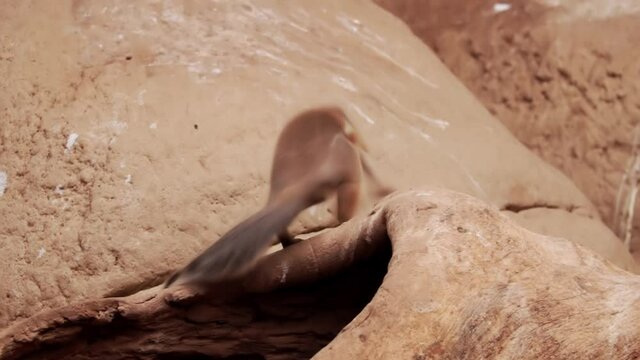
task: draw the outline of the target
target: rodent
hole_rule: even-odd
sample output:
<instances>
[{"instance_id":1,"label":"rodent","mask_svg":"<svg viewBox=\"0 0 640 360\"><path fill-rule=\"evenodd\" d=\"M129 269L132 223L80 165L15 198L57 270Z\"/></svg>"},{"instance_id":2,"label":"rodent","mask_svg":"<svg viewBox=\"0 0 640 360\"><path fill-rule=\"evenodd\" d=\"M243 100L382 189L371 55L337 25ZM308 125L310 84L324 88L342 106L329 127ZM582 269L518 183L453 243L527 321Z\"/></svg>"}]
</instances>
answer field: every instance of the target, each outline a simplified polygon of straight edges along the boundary
<instances>
[{"instance_id":1,"label":"rodent","mask_svg":"<svg viewBox=\"0 0 640 360\"><path fill-rule=\"evenodd\" d=\"M288 234L287 228L300 212L311 206L324 201L333 193L337 193L338 205L337 217L340 223L350 219L356 211L360 192L362 170L376 186L378 196L387 195L392 189L383 186L364 157L366 147L342 110L337 107L321 107L302 112L289 121L280 133L276 146L271 170L270 191L267 203L261 210L238 224L193 260L184 268L173 274L165 283L165 288L177 284L188 284L206 285L240 276L247 271L270 246L276 237L285 248L296 241Z\"/></svg>"}]
</instances>

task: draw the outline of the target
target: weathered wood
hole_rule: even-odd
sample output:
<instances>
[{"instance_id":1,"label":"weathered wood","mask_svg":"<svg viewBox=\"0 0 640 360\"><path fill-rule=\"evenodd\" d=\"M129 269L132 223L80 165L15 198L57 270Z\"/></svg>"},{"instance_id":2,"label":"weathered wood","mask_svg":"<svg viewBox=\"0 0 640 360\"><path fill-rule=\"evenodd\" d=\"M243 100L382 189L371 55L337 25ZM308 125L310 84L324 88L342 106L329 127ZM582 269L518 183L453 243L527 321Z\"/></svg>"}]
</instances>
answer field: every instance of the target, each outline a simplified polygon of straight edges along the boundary
<instances>
[{"instance_id":1,"label":"weathered wood","mask_svg":"<svg viewBox=\"0 0 640 360\"><path fill-rule=\"evenodd\" d=\"M543 236L525 230L494 209L471 197L445 190L423 190L391 195L366 218L358 218L263 259L254 270L239 282L222 285L203 295L183 288L162 292L156 287L128 297L96 300L42 313L12 326L0 335L1 359L115 358L298 359L302 358L343 359L515 358L520 359L640 359L640 277L622 270L567 240ZM385 251L390 240L393 249L390 261Z\"/></svg>"}]
</instances>

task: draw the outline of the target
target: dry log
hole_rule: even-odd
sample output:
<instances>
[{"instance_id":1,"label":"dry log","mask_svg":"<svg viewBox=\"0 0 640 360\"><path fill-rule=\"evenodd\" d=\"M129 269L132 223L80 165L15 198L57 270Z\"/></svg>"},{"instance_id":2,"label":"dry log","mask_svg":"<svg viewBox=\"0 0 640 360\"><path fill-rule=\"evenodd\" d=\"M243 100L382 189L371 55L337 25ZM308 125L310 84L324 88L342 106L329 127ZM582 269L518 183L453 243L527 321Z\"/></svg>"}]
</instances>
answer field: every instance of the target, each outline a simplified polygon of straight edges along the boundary
<instances>
[{"instance_id":1,"label":"dry log","mask_svg":"<svg viewBox=\"0 0 640 360\"><path fill-rule=\"evenodd\" d=\"M7 329L0 336L0 359L116 358L295 359L312 357L319 359L428 359L432 358L605 359L639 359L640 278L619 268L568 240L535 234L519 226L495 209L467 195L445 190L426 189L389 195L368 217L356 219L263 259L251 274L233 283L221 285L205 294L182 288L163 293L157 287L127 297L96 300L38 314Z\"/></svg>"}]
</instances>

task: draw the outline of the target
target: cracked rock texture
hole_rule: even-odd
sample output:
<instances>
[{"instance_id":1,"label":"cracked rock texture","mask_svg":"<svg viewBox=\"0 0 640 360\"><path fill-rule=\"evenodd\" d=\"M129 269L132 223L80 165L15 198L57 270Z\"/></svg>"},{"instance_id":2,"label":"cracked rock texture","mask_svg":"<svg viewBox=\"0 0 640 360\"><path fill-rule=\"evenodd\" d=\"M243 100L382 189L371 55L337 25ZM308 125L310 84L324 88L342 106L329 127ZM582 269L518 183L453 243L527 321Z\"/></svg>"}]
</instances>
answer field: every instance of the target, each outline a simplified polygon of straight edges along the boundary
<instances>
[{"instance_id":1,"label":"cracked rock texture","mask_svg":"<svg viewBox=\"0 0 640 360\"><path fill-rule=\"evenodd\" d=\"M569 179L531 153L509 133L408 29L404 24L369 1L278 2L266 0L244 1L81 1L14 1L0 3L0 156L0 171L5 174L0 202L0 327L41 310L92 297L132 291L137 287L158 282L266 201L270 162L277 134L289 117L308 107L333 103L343 107L370 146L372 161L385 180L401 190L427 183L468 193L503 209L519 211L540 204L554 209L536 211L536 224L554 224L558 210L581 221L545 227L550 234L564 234L567 228L586 223L599 231L572 239L590 248L619 249L620 243L603 226L593 206ZM327 221L329 208L309 210L296 225L299 232ZM634 268L629 254L617 250L603 255L626 269Z\"/></svg>"},{"instance_id":2,"label":"cracked rock texture","mask_svg":"<svg viewBox=\"0 0 640 360\"><path fill-rule=\"evenodd\" d=\"M604 0L514 1L414 0L374 0L379 4L405 21L418 36L424 40L492 113L506 125L519 140L541 157L563 171L594 202L606 224L613 228L616 196L632 154L634 130L640 119L640 47L640 2L633 0L608 1ZM634 228L635 239L633 249L639 249L640 211L636 205Z\"/></svg>"}]
</instances>

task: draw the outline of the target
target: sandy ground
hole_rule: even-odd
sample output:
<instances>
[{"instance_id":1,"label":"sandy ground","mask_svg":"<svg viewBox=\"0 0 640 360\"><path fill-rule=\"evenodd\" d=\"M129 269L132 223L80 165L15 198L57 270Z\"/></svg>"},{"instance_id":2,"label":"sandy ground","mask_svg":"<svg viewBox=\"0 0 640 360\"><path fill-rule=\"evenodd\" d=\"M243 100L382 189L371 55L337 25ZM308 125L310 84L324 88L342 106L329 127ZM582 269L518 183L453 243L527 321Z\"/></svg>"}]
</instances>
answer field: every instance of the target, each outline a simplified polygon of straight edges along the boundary
<instances>
[{"instance_id":1,"label":"sandy ground","mask_svg":"<svg viewBox=\"0 0 640 360\"><path fill-rule=\"evenodd\" d=\"M500 1L478 2L438 0L407 0L397 1L375 0L381 5L404 20L438 55L454 74L462 80L493 114L503 122L519 140L541 157L565 172L594 203L607 224L618 232L614 214L616 197L632 154L635 127L640 119L640 85L637 80L640 75L640 7L637 1L570 0L554 1ZM633 233L639 234L640 217L636 216ZM637 238L635 248L640 249Z\"/></svg>"},{"instance_id":2,"label":"sandy ground","mask_svg":"<svg viewBox=\"0 0 640 360\"><path fill-rule=\"evenodd\" d=\"M266 201L269 168L276 136L289 117L308 107L325 104L341 105L368 141L373 162L387 181L401 190L427 183L468 193L495 206L538 224L552 222L559 210L569 218L562 228L546 227L550 234L571 233L570 224L586 222L599 230L591 234L574 233L572 240L593 248L604 248L602 255L626 268L633 267L629 256L600 221L596 209L567 177L541 160L520 144L401 22L368 1L326 1L302 5L265 0L247 1L146 1L133 4L117 1L13 1L0 3L0 153L0 299L0 326L47 308L158 282ZM326 209L317 209L297 225L302 229L327 217Z\"/></svg>"}]
</instances>

